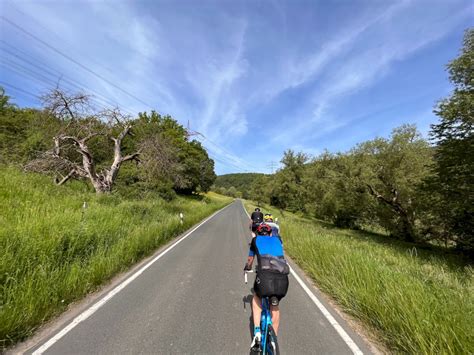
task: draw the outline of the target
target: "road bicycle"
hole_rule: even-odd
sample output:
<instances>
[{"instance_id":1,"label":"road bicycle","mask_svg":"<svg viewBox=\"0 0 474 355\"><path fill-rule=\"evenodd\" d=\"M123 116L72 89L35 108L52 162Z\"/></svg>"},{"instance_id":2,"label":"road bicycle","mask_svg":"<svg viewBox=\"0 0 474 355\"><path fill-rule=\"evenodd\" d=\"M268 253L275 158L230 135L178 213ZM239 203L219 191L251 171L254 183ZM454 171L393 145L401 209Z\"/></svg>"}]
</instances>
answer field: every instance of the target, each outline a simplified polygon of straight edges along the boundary
<instances>
[{"instance_id":1,"label":"road bicycle","mask_svg":"<svg viewBox=\"0 0 474 355\"><path fill-rule=\"evenodd\" d=\"M274 329L273 329L271 313L270 306L270 297L262 297L261 301L262 301L261 307L262 309L260 325L261 333L262 334L259 353L266 355L280 355L279 347ZM254 270L244 271L245 283L246 285L248 282L248 273Z\"/></svg>"}]
</instances>

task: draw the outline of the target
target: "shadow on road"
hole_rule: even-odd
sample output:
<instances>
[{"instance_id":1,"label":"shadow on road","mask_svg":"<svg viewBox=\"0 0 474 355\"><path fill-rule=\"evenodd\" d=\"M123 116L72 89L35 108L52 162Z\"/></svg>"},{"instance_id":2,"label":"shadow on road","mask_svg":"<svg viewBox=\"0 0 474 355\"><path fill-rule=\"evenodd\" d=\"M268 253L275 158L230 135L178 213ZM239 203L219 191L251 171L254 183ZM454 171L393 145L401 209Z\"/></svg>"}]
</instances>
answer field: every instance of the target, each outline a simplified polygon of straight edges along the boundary
<instances>
[{"instance_id":1,"label":"shadow on road","mask_svg":"<svg viewBox=\"0 0 474 355\"><path fill-rule=\"evenodd\" d=\"M250 339L254 338L253 337L253 333L254 327L252 315L252 304L253 294L250 294L243 297L243 301L244 309L245 311L249 311L249 329ZM253 288L252 291L253 293Z\"/></svg>"},{"instance_id":2,"label":"shadow on road","mask_svg":"<svg viewBox=\"0 0 474 355\"><path fill-rule=\"evenodd\" d=\"M249 311L249 330L250 340L254 339L253 338L253 334L254 326L252 314L252 306L253 292L253 287L251 291L252 293L243 297L243 303L245 312ZM250 349L249 355L253 355L254 354Z\"/></svg>"}]
</instances>

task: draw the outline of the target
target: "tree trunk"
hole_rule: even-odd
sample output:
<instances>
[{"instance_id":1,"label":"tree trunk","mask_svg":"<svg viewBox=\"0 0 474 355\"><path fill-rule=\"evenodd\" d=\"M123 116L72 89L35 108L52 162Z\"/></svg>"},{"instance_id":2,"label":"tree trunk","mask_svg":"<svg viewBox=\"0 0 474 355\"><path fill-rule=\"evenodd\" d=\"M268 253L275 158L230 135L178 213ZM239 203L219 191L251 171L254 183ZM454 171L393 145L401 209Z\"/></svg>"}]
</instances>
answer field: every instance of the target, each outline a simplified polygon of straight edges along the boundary
<instances>
[{"instance_id":1,"label":"tree trunk","mask_svg":"<svg viewBox=\"0 0 474 355\"><path fill-rule=\"evenodd\" d=\"M402 221L402 236L404 241L409 242L416 242L416 239L413 227L414 225L413 221L411 219L407 214L401 212L400 216Z\"/></svg>"},{"instance_id":2,"label":"tree trunk","mask_svg":"<svg viewBox=\"0 0 474 355\"><path fill-rule=\"evenodd\" d=\"M29 169L44 172L53 172L61 177L54 180L59 186L74 178L84 178L90 180L95 190L99 194L111 192L122 163L129 160L138 160L139 152L123 157L121 153L121 144L123 139L130 134L131 124L126 122L122 123L122 119L128 119L117 109L107 110L91 114L88 96L82 93L72 95L62 91L58 87L42 97L50 113L65 124L58 135L54 137L54 147L41 157L30 163ZM88 146L88 141L97 136L108 137L114 141L113 162L109 169L97 171L93 155ZM65 148L70 148L68 143L72 143L73 147L81 155L82 163L64 153ZM112 137L112 133L118 126L122 129L117 137ZM66 134L66 132L75 132L82 137ZM103 125L107 120L118 124Z\"/></svg>"},{"instance_id":3,"label":"tree trunk","mask_svg":"<svg viewBox=\"0 0 474 355\"><path fill-rule=\"evenodd\" d=\"M382 195L373 188L370 184L366 184L369 189L369 193L373 196L378 200L386 204L399 216L401 221L401 225L402 239L408 242L416 242L416 236L414 230L414 219L413 213L410 212L409 209L403 207L400 202L398 196L398 192L396 189L392 189L393 198L387 198Z\"/></svg>"},{"instance_id":4,"label":"tree trunk","mask_svg":"<svg viewBox=\"0 0 474 355\"><path fill-rule=\"evenodd\" d=\"M69 162L76 167L59 183L62 184L65 182L75 174L88 178L91 182L97 194L110 193L117 177L122 163L129 160L138 160L139 152L138 152L122 157L121 150L121 144L123 139L130 131L131 125L126 125L117 138L110 137L114 142L114 159L110 169L104 169L102 173L97 173L94 160L87 145L87 141L98 134L92 134L82 139L70 136L62 136L54 138L55 145L54 149L54 153L59 159L60 147L60 141L64 141L67 140L72 141L78 153L80 153L82 157L82 166L78 166L80 164ZM80 170L81 174L77 174Z\"/></svg>"}]
</instances>

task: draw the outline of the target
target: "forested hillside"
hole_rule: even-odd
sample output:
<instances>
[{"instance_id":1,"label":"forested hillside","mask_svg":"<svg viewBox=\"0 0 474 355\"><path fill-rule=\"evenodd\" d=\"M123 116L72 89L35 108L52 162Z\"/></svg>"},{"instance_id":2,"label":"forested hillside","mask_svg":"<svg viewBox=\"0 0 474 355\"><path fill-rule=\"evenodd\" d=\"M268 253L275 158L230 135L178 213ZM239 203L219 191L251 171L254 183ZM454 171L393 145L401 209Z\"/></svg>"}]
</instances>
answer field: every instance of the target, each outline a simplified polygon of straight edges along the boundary
<instances>
[{"instance_id":1,"label":"forested hillside","mask_svg":"<svg viewBox=\"0 0 474 355\"><path fill-rule=\"evenodd\" d=\"M213 186L213 190L221 194L230 196L235 197L249 198L249 190L253 182L264 175L260 173L236 173L234 174L229 174L217 176Z\"/></svg>"}]
</instances>

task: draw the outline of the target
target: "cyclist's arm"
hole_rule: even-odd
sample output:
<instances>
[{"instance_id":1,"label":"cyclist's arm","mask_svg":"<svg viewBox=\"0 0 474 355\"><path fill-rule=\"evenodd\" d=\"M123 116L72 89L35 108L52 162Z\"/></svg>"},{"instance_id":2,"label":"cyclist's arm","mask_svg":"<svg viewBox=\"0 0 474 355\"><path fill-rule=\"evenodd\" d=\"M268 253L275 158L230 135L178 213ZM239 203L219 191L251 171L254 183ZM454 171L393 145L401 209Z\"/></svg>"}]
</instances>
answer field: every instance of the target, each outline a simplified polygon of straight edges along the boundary
<instances>
[{"instance_id":1,"label":"cyclist's arm","mask_svg":"<svg viewBox=\"0 0 474 355\"><path fill-rule=\"evenodd\" d=\"M251 269L254 259L256 251L255 242L255 237L250 244L250 247L246 265L246 269L251 270Z\"/></svg>"},{"instance_id":2,"label":"cyclist's arm","mask_svg":"<svg viewBox=\"0 0 474 355\"><path fill-rule=\"evenodd\" d=\"M247 262L246 265L246 269L251 270L253 264L254 258L254 256L248 256Z\"/></svg>"}]
</instances>

